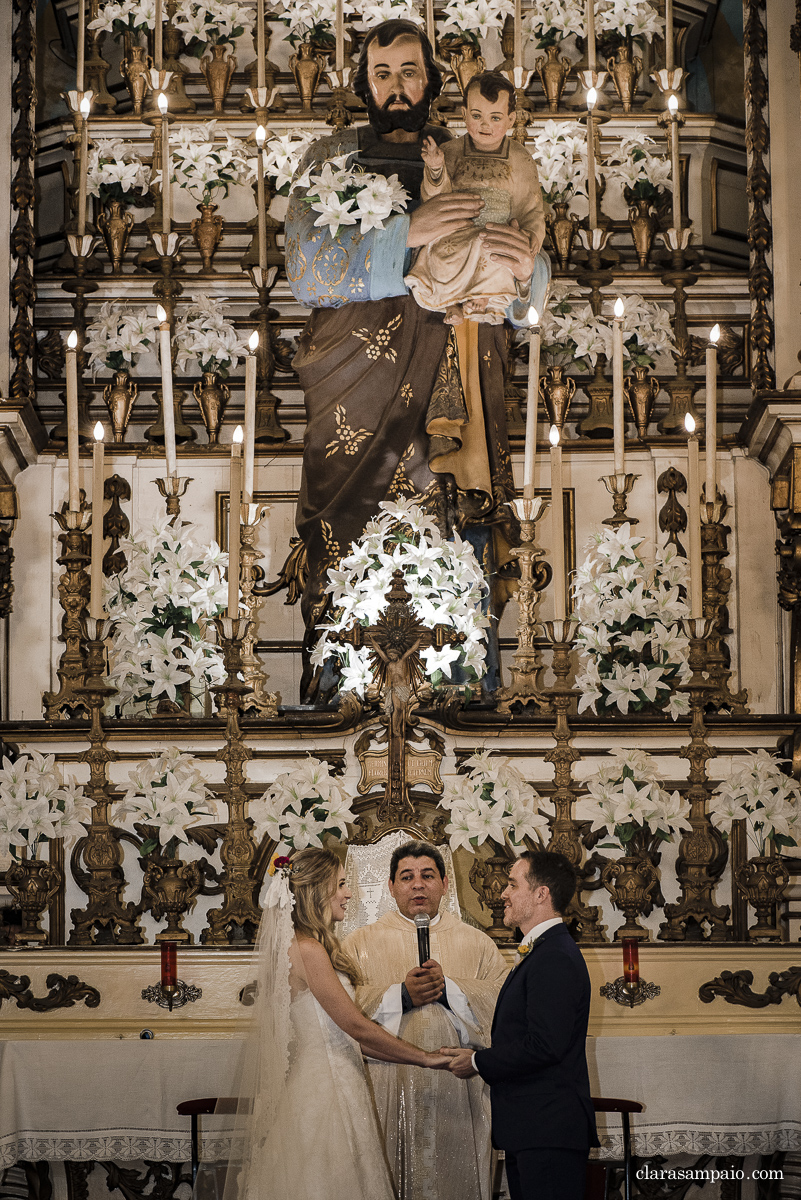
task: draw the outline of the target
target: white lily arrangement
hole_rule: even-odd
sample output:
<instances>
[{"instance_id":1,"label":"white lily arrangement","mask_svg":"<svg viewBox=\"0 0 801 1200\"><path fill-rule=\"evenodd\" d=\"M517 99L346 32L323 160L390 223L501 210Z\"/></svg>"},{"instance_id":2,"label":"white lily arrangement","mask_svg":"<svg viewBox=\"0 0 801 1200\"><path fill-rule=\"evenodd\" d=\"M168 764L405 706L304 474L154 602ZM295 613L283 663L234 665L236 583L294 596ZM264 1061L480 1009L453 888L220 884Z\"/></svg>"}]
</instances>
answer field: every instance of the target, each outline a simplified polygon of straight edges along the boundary
<instances>
[{"instance_id":1,"label":"white lily arrangement","mask_svg":"<svg viewBox=\"0 0 801 1200\"><path fill-rule=\"evenodd\" d=\"M626 297L624 314L622 319L623 335L624 366L654 366L658 355L670 353L675 347L675 337L668 312L659 302L647 300L640 295L636 294ZM609 302L610 314L603 319L603 337L608 339L607 357L612 357L612 306Z\"/></svg>"},{"instance_id":2,"label":"white lily arrangement","mask_svg":"<svg viewBox=\"0 0 801 1200\"><path fill-rule=\"evenodd\" d=\"M410 197L396 175L386 177L365 171L358 166L347 166L352 154L336 156L320 168L304 172L291 189L307 188L304 199L312 211L320 213L313 225L320 227L327 227L331 236L336 237L341 227L358 224L362 235L371 229L383 229L385 219L393 213L405 209Z\"/></svg>"},{"instance_id":3,"label":"white lily arrangement","mask_svg":"<svg viewBox=\"0 0 801 1200\"><path fill-rule=\"evenodd\" d=\"M263 795L249 804L249 814L253 821L253 832L258 844L265 836L278 843L275 854L282 857L289 849L299 850L309 847L321 847L323 838L329 834L343 841L347 836L347 825L356 819L342 785L331 775L330 765L309 755L302 764L278 776Z\"/></svg>"},{"instance_id":4,"label":"white lily arrangement","mask_svg":"<svg viewBox=\"0 0 801 1200\"><path fill-rule=\"evenodd\" d=\"M72 776L63 774L57 766L53 755L44 756L33 749L13 762L4 755L0 772L0 854L10 853L19 862L24 854L35 859L43 843L62 838L67 848L86 833L84 825L91 817L92 802L87 798L83 786L77 784Z\"/></svg>"},{"instance_id":5,"label":"white lily arrangement","mask_svg":"<svg viewBox=\"0 0 801 1200\"><path fill-rule=\"evenodd\" d=\"M627 202L644 199L654 201L664 192L673 190L671 166L668 157L652 154L648 147L656 144L655 140L636 128L631 135L622 137L606 162L606 175L609 180L621 182Z\"/></svg>"},{"instance_id":6,"label":"white lily arrangement","mask_svg":"<svg viewBox=\"0 0 801 1200\"><path fill-rule=\"evenodd\" d=\"M582 0L532 0L531 6L523 19L522 26L524 34L529 40L534 40L537 48L544 49L558 44L583 28L585 6Z\"/></svg>"},{"instance_id":7,"label":"white lily arrangement","mask_svg":"<svg viewBox=\"0 0 801 1200\"><path fill-rule=\"evenodd\" d=\"M488 37L491 31L501 29L506 16L514 14L514 0L451 0L442 11L445 19L441 27L443 40L447 43L448 36L464 37L478 47L480 39Z\"/></svg>"},{"instance_id":8,"label":"white lily arrangement","mask_svg":"<svg viewBox=\"0 0 801 1200\"><path fill-rule=\"evenodd\" d=\"M771 840L787 856L801 856L801 785L782 770L781 761L763 749L749 754L745 761L735 761L729 777L718 784L707 807L713 825L720 829L724 838L728 838L734 820L745 820L747 837L759 857L765 855Z\"/></svg>"},{"instance_id":9,"label":"white lily arrangement","mask_svg":"<svg viewBox=\"0 0 801 1200\"><path fill-rule=\"evenodd\" d=\"M581 374L595 367L599 354L611 354L611 331L607 323L600 317L596 317L590 305L571 296L571 286L556 280L552 285L549 303L540 323L543 361L547 366L565 366Z\"/></svg>"},{"instance_id":10,"label":"white lily arrangement","mask_svg":"<svg viewBox=\"0 0 801 1200\"><path fill-rule=\"evenodd\" d=\"M190 193L198 203L211 204L219 191L226 198L230 187L243 181L245 177L248 152L243 142L223 131L224 143L217 139L215 119L199 125L181 125L171 129L170 140L171 181ZM160 186L161 172L157 172L152 181Z\"/></svg>"},{"instance_id":11,"label":"white lily arrangement","mask_svg":"<svg viewBox=\"0 0 801 1200\"><path fill-rule=\"evenodd\" d=\"M109 681L118 690L111 703L123 711L127 709L139 715L149 715L161 696L176 703L178 689L184 685L196 695L226 679L222 656L215 645L205 637L207 621L225 612L227 601L227 584L224 572L228 559L215 542L203 547L195 541L193 525L165 517L153 523L138 540L124 539L121 546L128 559L126 568L107 582L106 612L116 625L109 647Z\"/></svg>"},{"instance_id":12,"label":"white lily arrangement","mask_svg":"<svg viewBox=\"0 0 801 1200\"><path fill-rule=\"evenodd\" d=\"M641 552L645 538L633 535L628 522L618 529L596 532L588 542L586 559L578 571L573 586L574 616L579 622L577 637L582 672L576 676L575 688L581 692L578 709L604 713L616 710L624 714L654 706L666 710L674 719L689 712L689 694L675 690L692 676L688 661L689 642L678 623L690 613L678 589L688 581L688 562L670 545L656 548L651 558Z\"/></svg>"},{"instance_id":13,"label":"white lily arrangement","mask_svg":"<svg viewBox=\"0 0 801 1200\"><path fill-rule=\"evenodd\" d=\"M87 163L87 193L98 198L102 205L114 200L129 205L138 199L131 194L138 191L144 197L149 189L149 171L130 142L115 140L98 140L89 153Z\"/></svg>"},{"instance_id":14,"label":"white lily arrangement","mask_svg":"<svg viewBox=\"0 0 801 1200\"><path fill-rule=\"evenodd\" d=\"M612 751L609 756L611 761L602 763L587 781L588 795L578 799L576 819L592 821L591 831L602 830L615 841L601 844L601 848L621 849L626 856L651 857L658 849L661 842L671 840L678 831L692 828L687 818L691 807L677 790L669 794L661 785L661 776L651 755L639 749L632 748Z\"/></svg>"},{"instance_id":15,"label":"white lily arrangement","mask_svg":"<svg viewBox=\"0 0 801 1200\"><path fill-rule=\"evenodd\" d=\"M232 46L236 39L252 29L255 23L253 7L242 3L219 0L179 0L176 10L172 18L172 23L184 36L188 54L200 59L206 52L208 47L222 44Z\"/></svg>"},{"instance_id":16,"label":"white lily arrangement","mask_svg":"<svg viewBox=\"0 0 801 1200\"><path fill-rule=\"evenodd\" d=\"M310 132L303 131L298 133L293 132L273 137L266 143L262 151L263 168L265 177L270 180L276 193L285 196L289 195L291 182L307 149L319 136ZM258 163L258 153L249 158L246 163L246 182L252 183L257 179Z\"/></svg>"},{"instance_id":17,"label":"white lily arrangement","mask_svg":"<svg viewBox=\"0 0 801 1200\"><path fill-rule=\"evenodd\" d=\"M418 506L403 499L397 503L381 502L379 517L369 522L362 537L352 543L351 554L342 559L337 568L329 568L327 593L332 596L333 613L320 627L323 631L310 659L318 667L331 657L339 659L342 691L353 690L362 698L372 681L371 648L338 645L330 635L351 629L357 623L367 626L374 623L387 606L386 596L395 570L402 570L412 610L428 629L440 623L466 636L459 646L427 647L420 651L424 672L433 687L441 686L445 678L451 679L453 666L460 668L473 680L483 675L486 653L485 630L489 622L480 609L488 588L472 547L455 533L452 541L443 540L434 521Z\"/></svg>"},{"instance_id":18,"label":"white lily arrangement","mask_svg":"<svg viewBox=\"0 0 801 1200\"><path fill-rule=\"evenodd\" d=\"M389 20L402 19L423 26L424 20L413 0L357 0L357 11L360 17L359 28L365 30L373 28Z\"/></svg>"},{"instance_id":19,"label":"white lily arrangement","mask_svg":"<svg viewBox=\"0 0 801 1200\"><path fill-rule=\"evenodd\" d=\"M200 295L192 298L192 302L175 324L174 339L176 350L176 363L178 370L185 374L193 365L202 373L213 373L226 380L247 352L247 343L238 333L233 325L225 316L224 301Z\"/></svg>"},{"instance_id":20,"label":"white lily arrangement","mask_svg":"<svg viewBox=\"0 0 801 1200\"><path fill-rule=\"evenodd\" d=\"M539 809L543 802L540 796L508 759L484 751L473 755L464 762L470 774L447 777L440 805L450 812L450 822L445 829L452 851L461 846L472 851L489 839L502 846L508 844L519 853L524 848L524 838L531 838L542 847L542 832L548 828L548 819Z\"/></svg>"},{"instance_id":21,"label":"white lily arrangement","mask_svg":"<svg viewBox=\"0 0 801 1200\"><path fill-rule=\"evenodd\" d=\"M144 857L158 849L164 858L177 858L178 842L189 843L187 831L195 826L220 819L220 812L216 798L208 790L191 754L183 752L173 745L156 757L141 762L128 774L129 786L116 813L124 827L132 831L137 824L146 826L151 833L141 845L139 853Z\"/></svg>"},{"instance_id":22,"label":"white lily arrangement","mask_svg":"<svg viewBox=\"0 0 801 1200\"><path fill-rule=\"evenodd\" d=\"M536 162L544 197L548 204L567 203L574 196L586 196L588 173L586 131L572 122L559 122L548 119L534 139L532 155ZM596 161L596 179L602 180L600 165Z\"/></svg>"},{"instance_id":23,"label":"white lily arrangement","mask_svg":"<svg viewBox=\"0 0 801 1200\"><path fill-rule=\"evenodd\" d=\"M88 23L87 29L98 32L110 32L116 40L128 35L155 29L155 0L107 0L99 8L97 17Z\"/></svg>"},{"instance_id":24,"label":"white lily arrangement","mask_svg":"<svg viewBox=\"0 0 801 1200\"><path fill-rule=\"evenodd\" d=\"M648 0L596 0L595 6L596 18L596 27L599 35L613 35L621 41L629 37L636 41L646 40L650 43L655 34L660 35L666 22ZM584 32L584 25L582 21L582 36L586 36Z\"/></svg>"},{"instance_id":25,"label":"white lily arrangement","mask_svg":"<svg viewBox=\"0 0 801 1200\"><path fill-rule=\"evenodd\" d=\"M103 368L113 372L134 369L140 356L154 346L158 337L158 321L144 308L135 310L109 300L101 306L97 318L88 325L84 350L89 356L89 365L93 372Z\"/></svg>"},{"instance_id":26,"label":"white lily arrangement","mask_svg":"<svg viewBox=\"0 0 801 1200\"><path fill-rule=\"evenodd\" d=\"M301 41L310 41L321 47L334 47L335 42L336 0L274 0L274 17L288 26L289 31L287 40L295 47ZM352 16L356 10L347 0L343 2L343 19Z\"/></svg>"}]
</instances>

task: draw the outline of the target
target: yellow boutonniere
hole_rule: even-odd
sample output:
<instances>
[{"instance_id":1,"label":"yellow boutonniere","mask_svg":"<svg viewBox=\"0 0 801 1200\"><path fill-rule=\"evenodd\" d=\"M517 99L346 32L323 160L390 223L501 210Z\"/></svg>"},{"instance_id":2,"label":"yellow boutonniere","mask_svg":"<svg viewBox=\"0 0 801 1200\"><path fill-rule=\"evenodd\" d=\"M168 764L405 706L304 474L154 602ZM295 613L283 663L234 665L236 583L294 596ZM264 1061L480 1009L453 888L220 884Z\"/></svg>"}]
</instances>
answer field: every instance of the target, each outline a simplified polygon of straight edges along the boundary
<instances>
[{"instance_id":1,"label":"yellow boutonniere","mask_svg":"<svg viewBox=\"0 0 801 1200\"><path fill-rule=\"evenodd\" d=\"M521 943L517 948L517 953L521 962L529 952L531 948L531 943Z\"/></svg>"}]
</instances>

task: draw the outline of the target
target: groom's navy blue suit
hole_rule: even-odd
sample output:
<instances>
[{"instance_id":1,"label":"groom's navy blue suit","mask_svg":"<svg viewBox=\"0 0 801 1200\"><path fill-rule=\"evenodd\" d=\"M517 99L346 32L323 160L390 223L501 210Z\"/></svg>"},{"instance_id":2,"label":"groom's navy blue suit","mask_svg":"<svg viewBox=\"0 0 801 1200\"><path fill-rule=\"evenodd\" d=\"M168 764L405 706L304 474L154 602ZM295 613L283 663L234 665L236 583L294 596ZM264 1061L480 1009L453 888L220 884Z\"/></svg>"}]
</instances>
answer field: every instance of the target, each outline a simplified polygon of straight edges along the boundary
<instances>
[{"instance_id":1,"label":"groom's navy blue suit","mask_svg":"<svg viewBox=\"0 0 801 1200\"><path fill-rule=\"evenodd\" d=\"M474 1062L480 1075L490 1086L493 1142L506 1152L507 1167L513 1199L556 1196L559 1200L582 1200L587 1151L598 1143L586 1061L586 1040L590 1003L590 982L586 965L566 926L560 923L545 931L507 977L496 1004L490 1048L477 1051Z\"/></svg>"}]
</instances>

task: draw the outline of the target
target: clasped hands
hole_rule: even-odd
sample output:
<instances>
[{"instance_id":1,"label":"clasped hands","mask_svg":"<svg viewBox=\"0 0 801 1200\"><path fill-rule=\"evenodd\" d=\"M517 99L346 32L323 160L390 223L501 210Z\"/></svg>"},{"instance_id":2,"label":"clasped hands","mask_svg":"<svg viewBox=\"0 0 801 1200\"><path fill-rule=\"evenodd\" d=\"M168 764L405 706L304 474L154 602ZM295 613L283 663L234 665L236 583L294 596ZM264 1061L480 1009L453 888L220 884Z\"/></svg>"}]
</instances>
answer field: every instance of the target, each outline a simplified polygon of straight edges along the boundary
<instances>
[{"instance_id":1,"label":"clasped hands","mask_svg":"<svg viewBox=\"0 0 801 1200\"><path fill-rule=\"evenodd\" d=\"M428 245L446 235L469 227L485 203L477 195L467 192L453 192L438 196L424 203L411 214L409 231L407 237L407 247L416 248ZM489 223L480 231L479 235L492 260L507 267L516 279L522 281L531 279L538 247L532 247L528 235L519 229L518 222L513 219L509 225Z\"/></svg>"}]
</instances>

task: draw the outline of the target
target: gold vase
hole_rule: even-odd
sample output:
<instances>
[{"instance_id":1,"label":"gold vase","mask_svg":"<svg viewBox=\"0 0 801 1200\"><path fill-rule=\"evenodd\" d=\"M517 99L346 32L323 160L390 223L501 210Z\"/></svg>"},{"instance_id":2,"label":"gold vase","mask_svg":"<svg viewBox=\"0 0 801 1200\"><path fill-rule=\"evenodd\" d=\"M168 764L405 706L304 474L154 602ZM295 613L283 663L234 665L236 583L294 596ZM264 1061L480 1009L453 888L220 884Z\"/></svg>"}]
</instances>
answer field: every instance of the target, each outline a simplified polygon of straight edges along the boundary
<instances>
[{"instance_id":1,"label":"gold vase","mask_svg":"<svg viewBox=\"0 0 801 1200\"><path fill-rule=\"evenodd\" d=\"M216 373L204 372L201 380L194 383L193 392L200 408L210 445L216 445L222 420L226 406L230 397L230 390L226 384L220 381Z\"/></svg>"},{"instance_id":2,"label":"gold vase","mask_svg":"<svg viewBox=\"0 0 801 1200\"><path fill-rule=\"evenodd\" d=\"M312 104L323 71L327 65L327 61L324 55L317 52L311 42L302 42L298 45L297 52L290 57L289 63L301 101L301 113L309 116L312 112Z\"/></svg>"},{"instance_id":3,"label":"gold vase","mask_svg":"<svg viewBox=\"0 0 801 1200\"><path fill-rule=\"evenodd\" d=\"M651 895L657 883L657 870L647 856L631 855L608 862L601 871L601 881L609 893L614 904L626 917L626 923L614 933L615 941L630 937L649 941L650 935L639 923L638 919L649 905Z\"/></svg>"},{"instance_id":4,"label":"gold vase","mask_svg":"<svg viewBox=\"0 0 801 1200\"><path fill-rule=\"evenodd\" d=\"M168 924L166 929L159 931L155 936L155 942L172 941L193 944L193 935L182 927L182 919L194 902L202 884L202 877L196 862L183 863L177 858L148 856L143 878L143 896L154 918L159 921L166 915Z\"/></svg>"},{"instance_id":5,"label":"gold vase","mask_svg":"<svg viewBox=\"0 0 801 1200\"><path fill-rule=\"evenodd\" d=\"M149 77L149 72L152 62L145 47L126 41L125 56L121 61L120 71L132 100L132 111L135 116L142 116L144 99L147 92Z\"/></svg>"},{"instance_id":6,"label":"gold vase","mask_svg":"<svg viewBox=\"0 0 801 1200\"><path fill-rule=\"evenodd\" d=\"M737 868L735 874L736 886L756 912L757 923L748 930L749 939L781 940L781 931L772 919L773 909L782 897L789 882L789 873L780 857L755 856Z\"/></svg>"},{"instance_id":7,"label":"gold vase","mask_svg":"<svg viewBox=\"0 0 801 1200\"><path fill-rule=\"evenodd\" d=\"M113 381L105 386L103 390L103 397L109 413L113 431L113 441L118 444L123 442L131 411L138 394L138 385L131 380L127 371L123 370L115 372Z\"/></svg>"},{"instance_id":8,"label":"gold vase","mask_svg":"<svg viewBox=\"0 0 801 1200\"><path fill-rule=\"evenodd\" d=\"M639 266L641 270L647 269L655 235L658 228L658 219L653 207L653 202L649 199L638 198L633 200L629 208L629 222Z\"/></svg>"},{"instance_id":9,"label":"gold vase","mask_svg":"<svg viewBox=\"0 0 801 1200\"><path fill-rule=\"evenodd\" d=\"M97 225L102 234L112 267L112 275L122 275L122 265L130 234L135 222L133 213L124 209L122 202L113 200L108 203L108 208L99 214L97 220Z\"/></svg>"},{"instance_id":10,"label":"gold vase","mask_svg":"<svg viewBox=\"0 0 801 1200\"><path fill-rule=\"evenodd\" d=\"M487 931L497 942L509 942L511 932L504 924L503 920L505 908L502 894L508 884L508 873L511 862L503 847L492 841L493 853L488 859L482 859L476 855L469 873L469 878L471 885L480 898L481 902L492 914L492 922Z\"/></svg>"},{"instance_id":11,"label":"gold vase","mask_svg":"<svg viewBox=\"0 0 801 1200\"><path fill-rule=\"evenodd\" d=\"M463 98L471 78L485 70L485 61L478 51L478 47L469 39L456 37L448 40L447 51L450 67L453 72ZM443 52L447 47L443 46Z\"/></svg>"},{"instance_id":12,"label":"gold vase","mask_svg":"<svg viewBox=\"0 0 801 1200\"><path fill-rule=\"evenodd\" d=\"M637 427L638 435L643 441L646 437L647 429L660 386L657 379L648 375L648 367L637 365L632 368L632 375L624 378L624 392L628 400Z\"/></svg>"},{"instance_id":13,"label":"gold vase","mask_svg":"<svg viewBox=\"0 0 801 1200\"><path fill-rule=\"evenodd\" d=\"M41 918L63 882L63 875L60 869L48 861L28 858L19 862L13 861L5 873L5 886L16 901L22 913L22 926L16 941L46 944L49 940L48 933L41 929Z\"/></svg>"},{"instance_id":14,"label":"gold vase","mask_svg":"<svg viewBox=\"0 0 801 1200\"><path fill-rule=\"evenodd\" d=\"M210 46L211 54L208 58L205 54L200 60L200 70L204 77L212 100L215 116L223 115L224 109L224 104L237 64L237 60L234 54L225 55L231 48L226 42Z\"/></svg>"},{"instance_id":15,"label":"gold vase","mask_svg":"<svg viewBox=\"0 0 801 1200\"><path fill-rule=\"evenodd\" d=\"M546 216L546 224L553 249L557 257L561 269L565 270L569 268L573 245L579 224L578 218L575 214L568 216L568 202L558 202L553 204L554 214Z\"/></svg>"},{"instance_id":16,"label":"gold vase","mask_svg":"<svg viewBox=\"0 0 801 1200\"><path fill-rule=\"evenodd\" d=\"M201 257L203 265L203 271L209 273L213 271L212 260L221 239L224 225L224 218L216 213L217 205L210 203L197 205L201 215L191 221L190 228L193 238Z\"/></svg>"},{"instance_id":17,"label":"gold vase","mask_svg":"<svg viewBox=\"0 0 801 1200\"><path fill-rule=\"evenodd\" d=\"M538 58L535 62L535 67L541 81L545 95L547 99L550 113L554 114L558 112L561 98L565 84L572 68L572 62L566 57L559 57L559 45L551 45L546 48L546 55Z\"/></svg>"},{"instance_id":18,"label":"gold vase","mask_svg":"<svg viewBox=\"0 0 801 1200\"><path fill-rule=\"evenodd\" d=\"M564 366L548 366L545 375L539 381L539 392L545 404L550 425L556 425L561 434L568 413L569 407L576 390L576 383L574 378L564 376Z\"/></svg>"},{"instance_id":19,"label":"gold vase","mask_svg":"<svg viewBox=\"0 0 801 1200\"><path fill-rule=\"evenodd\" d=\"M628 37L620 45L616 55L609 56L607 60L615 88L623 107L624 113L630 113L642 70L642 59L633 55L632 39Z\"/></svg>"}]
</instances>

